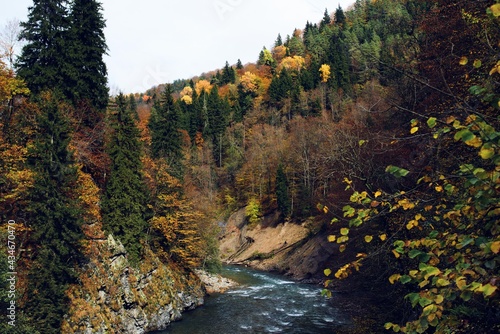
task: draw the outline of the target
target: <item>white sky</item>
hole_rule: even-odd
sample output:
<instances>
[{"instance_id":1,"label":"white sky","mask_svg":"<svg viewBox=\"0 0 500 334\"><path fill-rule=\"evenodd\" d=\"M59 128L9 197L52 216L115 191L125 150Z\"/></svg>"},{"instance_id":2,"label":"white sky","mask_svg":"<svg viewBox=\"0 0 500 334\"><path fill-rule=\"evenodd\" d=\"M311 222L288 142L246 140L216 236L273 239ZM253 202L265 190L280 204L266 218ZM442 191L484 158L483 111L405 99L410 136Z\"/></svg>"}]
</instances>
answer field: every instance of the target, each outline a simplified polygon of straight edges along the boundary
<instances>
[{"instance_id":1,"label":"white sky","mask_svg":"<svg viewBox=\"0 0 500 334\"><path fill-rule=\"evenodd\" d=\"M109 56L105 56L108 72L108 79L112 94L122 90L124 93L141 92L161 83L172 82L177 79L187 79L224 66L226 59L232 66L240 58L243 64L256 61L263 46L271 48L278 35L284 39L293 33L294 28L303 29L307 21L315 23L321 21L326 7L331 14L340 4L345 11L355 0L141 0L101 0L106 26L105 33ZM28 7L34 3L30 0L0 0L0 30L8 21L16 19L24 22L27 18Z\"/></svg>"}]
</instances>

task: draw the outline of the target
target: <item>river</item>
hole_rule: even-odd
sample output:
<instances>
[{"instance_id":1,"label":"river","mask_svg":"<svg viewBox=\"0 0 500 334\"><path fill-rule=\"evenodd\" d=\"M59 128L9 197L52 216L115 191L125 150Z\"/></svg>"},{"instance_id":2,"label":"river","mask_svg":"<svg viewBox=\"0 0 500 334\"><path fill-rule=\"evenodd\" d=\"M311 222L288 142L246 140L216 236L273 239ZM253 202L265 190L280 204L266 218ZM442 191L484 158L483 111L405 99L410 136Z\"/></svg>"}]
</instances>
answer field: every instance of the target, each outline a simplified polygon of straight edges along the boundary
<instances>
[{"instance_id":1,"label":"river","mask_svg":"<svg viewBox=\"0 0 500 334\"><path fill-rule=\"evenodd\" d=\"M280 276L241 267L230 266L224 268L223 276L228 277L238 282L240 286L232 289L223 294L219 294L208 297L203 306L183 314L183 320L171 324L167 329L155 334L213 334L266 333L283 333L312 334L335 333L339 329L349 324L348 318L338 309L333 308L326 298L321 296L321 287L297 283Z\"/></svg>"}]
</instances>

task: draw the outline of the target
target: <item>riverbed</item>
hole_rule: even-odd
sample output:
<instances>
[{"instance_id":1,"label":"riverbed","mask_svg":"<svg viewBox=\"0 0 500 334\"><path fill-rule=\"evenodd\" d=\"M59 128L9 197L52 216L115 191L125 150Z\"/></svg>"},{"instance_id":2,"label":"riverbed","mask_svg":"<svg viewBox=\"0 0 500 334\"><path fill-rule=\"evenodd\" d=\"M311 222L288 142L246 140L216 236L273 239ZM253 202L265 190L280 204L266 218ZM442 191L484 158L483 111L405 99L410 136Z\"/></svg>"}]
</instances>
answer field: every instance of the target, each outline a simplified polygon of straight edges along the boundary
<instances>
[{"instance_id":1,"label":"riverbed","mask_svg":"<svg viewBox=\"0 0 500 334\"><path fill-rule=\"evenodd\" d=\"M334 333L350 324L347 316L339 309L334 308L321 293L321 286L301 284L275 274L253 270L249 268L234 266L224 267L222 275L237 281L240 285L222 294L213 295L207 298L204 305L192 311L184 313L181 321L173 323L166 329L155 334L212 334L265 333L280 333L315 334Z\"/></svg>"}]
</instances>

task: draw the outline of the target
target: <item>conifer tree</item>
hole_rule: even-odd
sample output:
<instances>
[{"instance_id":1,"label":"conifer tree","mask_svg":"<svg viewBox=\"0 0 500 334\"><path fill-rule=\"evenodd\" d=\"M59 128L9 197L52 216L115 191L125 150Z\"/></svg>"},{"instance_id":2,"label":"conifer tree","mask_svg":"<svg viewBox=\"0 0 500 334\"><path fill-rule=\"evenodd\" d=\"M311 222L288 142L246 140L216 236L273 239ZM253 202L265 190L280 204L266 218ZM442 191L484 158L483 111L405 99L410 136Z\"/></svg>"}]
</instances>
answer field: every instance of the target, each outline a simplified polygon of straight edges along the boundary
<instances>
[{"instance_id":1,"label":"conifer tree","mask_svg":"<svg viewBox=\"0 0 500 334\"><path fill-rule=\"evenodd\" d=\"M25 80L32 93L37 94L45 90L59 90L66 93L69 84L69 74L73 75L75 70L71 68L71 63L66 52L68 50L70 41L68 32L70 28L67 10L68 1L60 0L33 0L33 6L29 7L28 20L21 23L22 30L19 37L26 41L16 65L18 75Z\"/></svg>"},{"instance_id":2,"label":"conifer tree","mask_svg":"<svg viewBox=\"0 0 500 334\"><path fill-rule=\"evenodd\" d=\"M19 37L27 41L16 64L18 75L26 81L30 89L35 95L45 90L61 91L66 99L77 105L82 102L102 112L108 103L107 72L103 57L107 49L104 36L104 31L105 24L101 13L102 9L100 3L94 0L35 0L33 6L29 8L28 21L21 23L22 30Z\"/></svg>"},{"instance_id":3,"label":"conifer tree","mask_svg":"<svg viewBox=\"0 0 500 334\"><path fill-rule=\"evenodd\" d=\"M102 13L102 6L97 0L73 0L71 9L70 18L71 27L70 34L70 51L73 68L74 66L75 81L72 94L75 101L85 100L90 101L91 105L103 112L108 102L107 73L107 69L102 56L106 55L107 47L104 34L105 23Z\"/></svg>"},{"instance_id":4,"label":"conifer tree","mask_svg":"<svg viewBox=\"0 0 500 334\"><path fill-rule=\"evenodd\" d=\"M117 109L110 116L110 126L112 130L107 148L111 161L111 170L102 201L103 221L106 232L111 233L125 245L132 263L136 263L140 257L141 241L145 236L145 232L147 228L147 219L151 218L147 206L148 195L143 179L141 157L141 147L139 139L139 131L135 125L130 111L127 107L127 101L121 93L116 99Z\"/></svg>"},{"instance_id":5,"label":"conifer tree","mask_svg":"<svg viewBox=\"0 0 500 334\"><path fill-rule=\"evenodd\" d=\"M229 63L226 60L226 63L223 69L221 76L220 82L222 85L230 83L234 83L236 79L236 74L234 70L230 65L229 67Z\"/></svg>"},{"instance_id":6,"label":"conifer tree","mask_svg":"<svg viewBox=\"0 0 500 334\"><path fill-rule=\"evenodd\" d=\"M38 122L40 133L39 137L30 153L29 164L36 174L35 181L30 197L30 203L28 209L31 215L32 239L39 246L35 251L33 257L33 267L29 273L28 300L26 307L26 313L32 318L32 322L42 333L59 333L62 320L67 310L67 302L65 292L69 284L76 282L75 268L82 259L80 248L80 242L83 238L78 200L74 191L77 178L77 172L73 162L73 154L67 150L70 139L69 125L54 97L44 97L40 104L42 113Z\"/></svg>"},{"instance_id":7,"label":"conifer tree","mask_svg":"<svg viewBox=\"0 0 500 334\"><path fill-rule=\"evenodd\" d=\"M277 38L274 45L275 47L282 46L283 44L282 38L280 34L278 34Z\"/></svg>"},{"instance_id":8,"label":"conifer tree","mask_svg":"<svg viewBox=\"0 0 500 334\"><path fill-rule=\"evenodd\" d=\"M344 12L339 3L339 7L336 9L335 14L335 22L342 27L344 27L346 21L346 17Z\"/></svg>"},{"instance_id":9,"label":"conifer tree","mask_svg":"<svg viewBox=\"0 0 500 334\"><path fill-rule=\"evenodd\" d=\"M151 153L153 158L164 158L172 169L172 174L177 177L182 176L182 162L183 158L181 133L179 131L179 122L180 120L179 109L172 96L173 90L171 85L167 84L164 91L161 96L161 101L156 103L153 108L149 125L151 132L152 139L151 148Z\"/></svg>"},{"instance_id":10,"label":"conifer tree","mask_svg":"<svg viewBox=\"0 0 500 334\"><path fill-rule=\"evenodd\" d=\"M128 106L131 112L134 119L138 121L139 119L137 103L135 98L134 94L130 94L129 97Z\"/></svg>"},{"instance_id":11,"label":"conifer tree","mask_svg":"<svg viewBox=\"0 0 500 334\"><path fill-rule=\"evenodd\" d=\"M243 65L240 59L238 59L237 62L236 67L238 70L243 69Z\"/></svg>"},{"instance_id":12,"label":"conifer tree","mask_svg":"<svg viewBox=\"0 0 500 334\"><path fill-rule=\"evenodd\" d=\"M327 9L325 9L324 16L322 20L320 25L320 29L321 31L331 23L331 19Z\"/></svg>"}]
</instances>

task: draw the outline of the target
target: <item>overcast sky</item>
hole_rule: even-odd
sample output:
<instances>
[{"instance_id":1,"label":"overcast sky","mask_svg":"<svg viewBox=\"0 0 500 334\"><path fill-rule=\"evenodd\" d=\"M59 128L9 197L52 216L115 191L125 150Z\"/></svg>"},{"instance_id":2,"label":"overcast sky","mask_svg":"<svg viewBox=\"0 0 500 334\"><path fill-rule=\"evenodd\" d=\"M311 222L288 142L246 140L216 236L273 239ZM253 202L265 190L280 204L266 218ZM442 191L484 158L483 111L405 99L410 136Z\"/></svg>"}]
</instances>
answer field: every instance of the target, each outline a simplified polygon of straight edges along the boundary
<instances>
[{"instance_id":1,"label":"overcast sky","mask_svg":"<svg viewBox=\"0 0 500 334\"><path fill-rule=\"evenodd\" d=\"M226 59L232 66L240 58L243 64L256 61L263 45L270 49L279 33L284 38L293 33L294 28L303 29L307 21L316 23L321 21L326 7L331 14L340 5L345 11L355 0L101 0L104 9L103 14L107 25L105 32L109 55L104 58L108 69L108 79L112 94L121 91L125 93L136 92L143 92L153 86L178 79L186 79L224 66ZM15 19L26 21L29 6L34 2L30 0L0 0L0 29L9 21Z\"/></svg>"}]
</instances>

